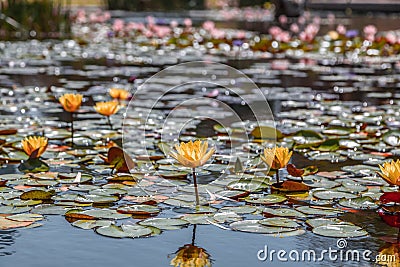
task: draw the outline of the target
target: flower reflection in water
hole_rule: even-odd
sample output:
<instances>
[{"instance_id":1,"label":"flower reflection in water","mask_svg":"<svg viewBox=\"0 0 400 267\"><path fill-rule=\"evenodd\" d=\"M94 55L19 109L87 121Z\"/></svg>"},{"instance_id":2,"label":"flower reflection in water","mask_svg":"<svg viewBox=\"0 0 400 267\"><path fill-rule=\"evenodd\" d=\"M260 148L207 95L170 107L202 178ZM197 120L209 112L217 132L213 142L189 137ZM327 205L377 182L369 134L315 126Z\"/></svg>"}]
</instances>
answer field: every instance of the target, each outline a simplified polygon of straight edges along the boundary
<instances>
[{"instance_id":1,"label":"flower reflection in water","mask_svg":"<svg viewBox=\"0 0 400 267\"><path fill-rule=\"evenodd\" d=\"M400 266L400 244L398 243L393 243L387 242L379 249L378 254L376 258L376 263L383 266L394 267Z\"/></svg>"},{"instance_id":2,"label":"flower reflection in water","mask_svg":"<svg viewBox=\"0 0 400 267\"><path fill-rule=\"evenodd\" d=\"M212 263L210 256L205 249L202 248L195 245L196 224L193 227L193 235L191 244L187 244L179 248L175 253L175 257L171 260L170 265L177 267L211 267Z\"/></svg>"}]
</instances>

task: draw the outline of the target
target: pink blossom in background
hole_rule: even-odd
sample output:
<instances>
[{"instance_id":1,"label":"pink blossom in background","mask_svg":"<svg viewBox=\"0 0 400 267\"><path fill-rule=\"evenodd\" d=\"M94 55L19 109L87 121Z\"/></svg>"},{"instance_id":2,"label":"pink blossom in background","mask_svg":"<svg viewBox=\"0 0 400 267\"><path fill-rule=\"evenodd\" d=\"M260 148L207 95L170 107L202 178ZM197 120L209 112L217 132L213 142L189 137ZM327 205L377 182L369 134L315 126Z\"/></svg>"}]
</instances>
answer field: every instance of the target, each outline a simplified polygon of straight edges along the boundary
<instances>
[{"instance_id":1,"label":"pink blossom in background","mask_svg":"<svg viewBox=\"0 0 400 267\"><path fill-rule=\"evenodd\" d=\"M389 32L384 36L386 40L389 44L395 44L397 42L397 38L396 34L392 31Z\"/></svg>"},{"instance_id":2,"label":"pink blossom in background","mask_svg":"<svg viewBox=\"0 0 400 267\"><path fill-rule=\"evenodd\" d=\"M113 31L118 32L123 30L124 28L124 21L120 19L116 19L114 22L112 27Z\"/></svg>"},{"instance_id":3,"label":"pink blossom in background","mask_svg":"<svg viewBox=\"0 0 400 267\"><path fill-rule=\"evenodd\" d=\"M236 38L240 39L244 39L246 36L246 32L241 30L239 30L236 34Z\"/></svg>"},{"instance_id":4,"label":"pink blossom in background","mask_svg":"<svg viewBox=\"0 0 400 267\"><path fill-rule=\"evenodd\" d=\"M110 12L107 11L103 13L103 16L106 21L110 19L111 19L111 16Z\"/></svg>"},{"instance_id":5,"label":"pink blossom in background","mask_svg":"<svg viewBox=\"0 0 400 267\"><path fill-rule=\"evenodd\" d=\"M288 19L286 15L280 15L279 18L279 22L282 24L286 24L288 21Z\"/></svg>"},{"instance_id":6,"label":"pink blossom in background","mask_svg":"<svg viewBox=\"0 0 400 267\"><path fill-rule=\"evenodd\" d=\"M368 25L364 27L363 31L365 35L373 35L373 36L377 33L377 29L376 26L372 25Z\"/></svg>"},{"instance_id":7,"label":"pink blossom in background","mask_svg":"<svg viewBox=\"0 0 400 267\"><path fill-rule=\"evenodd\" d=\"M171 28L166 26L159 26L157 25L153 27L153 31L154 33L157 37L162 38L168 36L171 32Z\"/></svg>"},{"instance_id":8,"label":"pink blossom in background","mask_svg":"<svg viewBox=\"0 0 400 267\"><path fill-rule=\"evenodd\" d=\"M369 25L365 26L363 30L365 39L371 42L373 42L375 39L375 34L377 33L377 29L376 26L372 25Z\"/></svg>"},{"instance_id":9,"label":"pink blossom in background","mask_svg":"<svg viewBox=\"0 0 400 267\"><path fill-rule=\"evenodd\" d=\"M218 39L223 39L225 36L225 31L219 29L213 28L210 32L213 38Z\"/></svg>"},{"instance_id":10,"label":"pink blossom in background","mask_svg":"<svg viewBox=\"0 0 400 267\"><path fill-rule=\"evenodd\" d=\"M298 23L302 25L306 23L306 20L304 16L300 16L298 19Z\"/></svg>"},{"instance_id":11,"label":"pink blossom in background","mask_svg":"<svg viewBox=\"0 0 400 267\"><path fill-rule=\"evenodd\" d=\"M277 37L276 35L276 40L281 42L285 42L285 43L289 42L291 38L289 32L285 31L282 31Z\"/></svg>"},{"instance_id":12,"label":"pink blossom in background","mask_svg":"<svg viewBox=\"0 0 400 267\"><path fill-rule=\"evenodd\" d=\"M183 22L186 27L192 27L192 20L189 18L185 18Z\"/></svg>"},{"instance_id":13,"label":"pink blossom in background","mask_svg":"<svg viewBox=\"0 0 400 267\"><path fill-rule=\"evenodd\" d=\"M93 23L99 22L98 21L98 15L95 13L93 12L89 14L89 21Z\"/></svg>"},{"instance_id":14,"label":"pink blossom in background","mask_svg":"<svg viewBox=\"0 0 400 267\"><path fill-rule=\"evenodd\" d=\"M304 29L306 30L304 30L306 34L312 36L316 36L319 30L319 25L315 24L310 24Z\"/></svg>"},{"instance_id":15,"label":"pink blossom in background","mask_svg":"<svg viewBox=\"0 0 400 267\"><path fill-rule=\"evenodd\" d=\"M304 42L307 41L307 35L303 30L301 33L300 31L299 38L300 40Z\"/></svg>"},{"instance_id":16,"label":"pink blossom in background","mask_svg":"<svg viewBox=\"0 0 400 267\"><path fill-rule=\"evenodd\" d=\"M271 28L270 26L269 33L269 34L274 38L279 35L282 31L282 29L280 27L276 26L272 26Z\"/></svg>"},{"instance_id":17,"label":"pink blossom in background","mask_svg":"<svg viewBox=\"0 0 400 267\"><path fill-rule=\"evenodd\" d=\"M339 24L336 29L337 32L342 35L345 35L347 30L345 26L341 24Z\"/></svg>"},{"instance_id":18,"label":"pink blossom in background","mask_svg":"<svg viewBox=\"0 0 400 267\"><path fill-rule=\"evenodd\" d=\"M151 26L152 26L156 24L155 19L153 16L147 16L146 19L148 25Z\"/></svg>"},{"instance_id":19,"label":"pink blossom in background","mask_svg":"<svg viewBox=\"0 0 400 267\"><path fill-rule=\"evenodd\" d=\"M321 24L321 17L319 16L315 16L313 19L313 23L319 25Z\"/></svg>"},{"instance_id":20,"label":"pink blossom in background","mask_svg":"<svg viewBox=\"0 0 400 267\"><path fill-rule=\"evenodd\" d=\"M80 8L77 12L76 22L79 23L86 23L87 21L86 14L85 10L81 9Z\"/></svg>"},{"instance_id":21,"label":"pink blossom in background","mask_svg":"<svg viewBox=\"0 0 400 267\"><path fill-rule=\"evenodd\" d=\"M208 31L210 31L214 29L215 29L215 23L212 21L205 21L202 26L203 28L204 29Z\"/></svg>"},{"instance_id":22,"label":"pink blossom in background","mask_svg":"<svg viewBox=\"0 0 400 267\"><path fill-rule=\"evenodd\" d=\"M171 28L176 28L178 26L178 22L176 20L172 20L170 23Z\"/></svg>"},{"instance_id":23,"label":"pink blossom in background","mask_svg":"<svg viewBox=\"0 0 400 267\"><path fill-rule=\"evenodd\" d=\"M126 30L132 31L131 30L141 31L145 29L145 27L143 23L141 23L129 22L126 26Z\"/></svg>"},{"instance_id":24,"label":"pink blossom in background","mask_svg":"<svg viewBox=\"0 0 400 267\"><path fill-rule=\"evenodd\" d=\"M292 25L291 23L290 30L291 31L294 33L298 33L300 29L299 30L299 26L295 23L293 23Z\"/></svg>"}]
</instances>

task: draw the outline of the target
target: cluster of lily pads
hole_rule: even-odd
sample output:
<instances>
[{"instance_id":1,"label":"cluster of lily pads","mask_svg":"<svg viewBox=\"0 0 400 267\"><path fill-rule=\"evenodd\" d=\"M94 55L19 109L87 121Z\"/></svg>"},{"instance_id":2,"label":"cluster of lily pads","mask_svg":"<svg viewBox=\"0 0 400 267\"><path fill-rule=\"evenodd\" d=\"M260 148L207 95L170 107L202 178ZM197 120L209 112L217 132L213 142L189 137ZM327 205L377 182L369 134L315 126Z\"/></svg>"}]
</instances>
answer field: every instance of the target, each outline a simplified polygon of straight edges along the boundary
<instances>
[{"instance_id":1,"label":"cluster of lily pads","mask_svg":"<svg viewBox=\"0 0 400 267\"><path fill-rule=\"evenodd\" d=\"M39 158L53 169L49 172L41 172L42 168L22 169L26 174L1 174L2 184L1 228L6 229L25 226L37 226L36 221L43 219L43 215L62 214L74 226L85 229L94 229L97 234L113 237L138 237L156 235L162 231L182 228L190 224L211 224L223 229L266 234L274 236L290 236L304 233L308 224L316 234L334 237L353 237L364 236L369 234L360 227L336 217L349 209L376 209L380 195L384 192L396 190L375 176L376 166L389 156L385 151L394 151L398 143L398 132L387 130L382 126L367 125L364 118L362 125L350 123L341 125L346 122L319 113L319 119L312 121L313 110L307 109L311 119L303 118L295 128L307 128L288 132L289 125L295 125L295 119L279 124L281 130L265 125L257 126L257 122L246 122L245 128L251 141L235 139L239 144L236 155L228 154L220 149L212 164L205 164L214 151L210 149L205 158L201 158L208 148L200 146L176 147L177 153L171 153L172 145L163 143L152 137L154 152L146 156L130 142L125 146L128 152L116 146L119 137L115 129L101 130L110 137L80 134L75 139L76 149L68 132L63 135L54 125L45 137L33 137L22 140L18 129L4 129L1 133L3 138L2 159L11 163L23 160L22 166L34 158ZM348 158L365 161L364 165L344 166L341 172L320 172L314 167L299 169L289 162L293 152L279 146L285 146L314 160L329 160L336 163ZM233 140L228 135L243 129L234 127L223 128L217 125L213 128L218 135L213 138L217 147L224 147ZM188 182L192 169L203 165L203 169L192 170L201 180L206 174L218 177L210 182L195 186ZM66 94L60 101L66 111L78 111L82 97L75 103L76 98ZM284 183L274 183L273 177L278 178L279 169L286 167L289 174L284 175ZM226 165L226 157L238 157L234 169ZM330 111L331 102L319 102L325 109L317 108L315 112ZM279 147L271 147L270 136L276 136ZM157 132L162 125L155 123L148 131ZM193 140L193 136L187 134L181 137L182 141ZM138 118L128 117L124 123L134 122ZM250 158L240 158L245 151L250 152ZM353 113L349 109L346 116L349 121ZM379 120L385 120L383 113L379 113ZM76 115L84 117L87 112L81 112ZM70 168L70 172L61 171L62 168ZM171 161L171 154L178 162ZM327 125L321 124L325 117ZM84 166L86 171L80 170L80 166ZM140 110L140 103L135 109Z\"/></svg>"}]
</instances>

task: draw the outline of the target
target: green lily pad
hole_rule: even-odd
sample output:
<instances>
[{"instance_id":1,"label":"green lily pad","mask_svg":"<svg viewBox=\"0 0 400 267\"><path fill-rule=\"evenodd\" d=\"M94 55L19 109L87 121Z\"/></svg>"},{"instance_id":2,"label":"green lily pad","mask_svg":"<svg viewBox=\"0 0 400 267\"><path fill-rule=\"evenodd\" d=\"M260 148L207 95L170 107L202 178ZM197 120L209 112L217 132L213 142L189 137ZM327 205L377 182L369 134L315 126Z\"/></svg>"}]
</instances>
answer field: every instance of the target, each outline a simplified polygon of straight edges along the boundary
<instances>
[{"instance_id":1,"label":"green lily pad","mask_svg":"<svg viewBox=\"0 0 400 267\"><path fill-rule=\"evenodd\" d=\"M348 199L357 197L358 196L350 193L337 191L329 190L324 190L322 191L317 191L313 193L313 196L319 199L328 200L339 199L344 198Z\"/></svg>"},{"instance_id":2,"label":"green lily pad","mask_svg":"<svg viewBox=\"0 0 400 267\"><path fill-rule=\"evenodd\" d=\"M240 221L231 223L230 226L233 230L238 231L250 233L267 234L277 234L285 232L288 232L296 230L295 228L285 228L281 227L265 226L259 223L259 220L243 220L245 221Z\"/></svg>"},{"instance_id":3,"label":"green lily pad","mask_svg":"<svg viewBox=\"0 0 400 267\"><path fill-rule=\"evenodd\" d=\"M119 213L137 215L142 215L147 216L159 214L160 210L157 206L147 205L125 205L127 206L118 207L117 210Z\"/></svg>"},{"instance_id":4,"label":"green lily pad","mask_svg":"<svg viewBox=\"0 0 400 267\"><path fill-rule=\"evenodd\" d=\"M324 225L313 228L312 232L318 235L329 237L341 238L352 237L359 237L368 235L368 232L367 232L360 227L359 226L343 224L327 224L329 225Z\"/></svg>"},{"instance_id":5,"label":"green lily pad","mask_svg":"<svg viewBox=\"0 0 400 267\"><path fill-rule=\"evenodd\" d=\"M264 215L265 216L270 217L270 216L289 217L297 217L302 218L307 216L305 214L294 209L284 208L279 208L275 209L269 208L264 208L262 211Z\"/></svg>"},{"instance_id":6,"label":"green lily pad","mask_svg":"<svg viewBox=\"0 0 400 267\"><path fill-rule=\"evenodd\" d=\"M77 227L82 229L87 230L99 227L102 227L111 226L112 222L113 221L101 220L77 220L71 224L72 226Z\"/></svg>"},{"instance_id":7,"label":"green lily pad","mask_svg":"<svg viewBox=\"0 0 400 267\"><path fill-rule=\"evenodd\" d=\"M362 196L364 197L360 197L351 199L343 199L339 201L339 204L342 206L354 209L366 210L367 209L377 209L379 206L371 197L367 196Z\"/></svg>"},{"instance_id":8,"label":"green lily pad","mask_svg":"<svg viewBox=\"0 0 400 267\"><path fill-rule=\"evenodd\" d=\"M281 203L287 200L287 198L286 197L281 195L275 194L263 195L253 194L243 199L248 203L255 204L269 205L274 204Z\"/></svg>"},{"instance_id":9,"label":"green lily pad","mask_svg":"<svg viewBox=\"0 0 400 267\"><path fill-rule=\"evenodd\" d=\"M338 209L330 208L326 207L322 207L314 208L306 206L299 206L301 207L296 207L296 210L308 215L312 215L331 216L335 216L340 213L342 213L342 211Z\"/></svg>"},{"instance_id":10,"label":"green lily pad","mask_svg":"<svg viewBox=\"0 0 400 267\"><path fill-rule=\"evenodd\" d=\"M172 230L179 229L189 224L188 221L180 219L174 218L150 218L139 222L138 221L138 225L155 227L162 230Z\"/></svg>"},{"instance_id":11,"label":"green lily pad","mask_svg":"<svg viewBox=\"0 0 400 267\"><path fill-rule=\"evenodd\" d=\"M285 227L288 228L297 228L301 226L295 221L297 220L281 217L270 217L272 218L267 218L259 221L259 223L265 226Z\"/></svg>"}]
</instances>

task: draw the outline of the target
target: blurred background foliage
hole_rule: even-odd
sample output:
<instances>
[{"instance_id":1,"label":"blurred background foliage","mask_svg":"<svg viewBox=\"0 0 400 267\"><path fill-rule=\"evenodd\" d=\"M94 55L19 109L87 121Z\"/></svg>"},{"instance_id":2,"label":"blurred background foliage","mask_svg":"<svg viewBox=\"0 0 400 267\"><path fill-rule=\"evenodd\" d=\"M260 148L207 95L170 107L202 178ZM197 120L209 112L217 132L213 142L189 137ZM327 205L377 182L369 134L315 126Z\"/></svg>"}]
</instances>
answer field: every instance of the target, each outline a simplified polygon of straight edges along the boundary
<instances>
[{"instance_id":1,"label":"blurred background foliage","mask_svg":"<svg viewBox=\"0 0 400 267\"><path fill-rule=\"evenodd\" d=\"M49 0L4 0L0 2L0 37L17 38L26 38L30 37L43 38L61 38L70 34L70 12L68 8L65 8L65 1Z\"/></svg>"}]
</instances>

